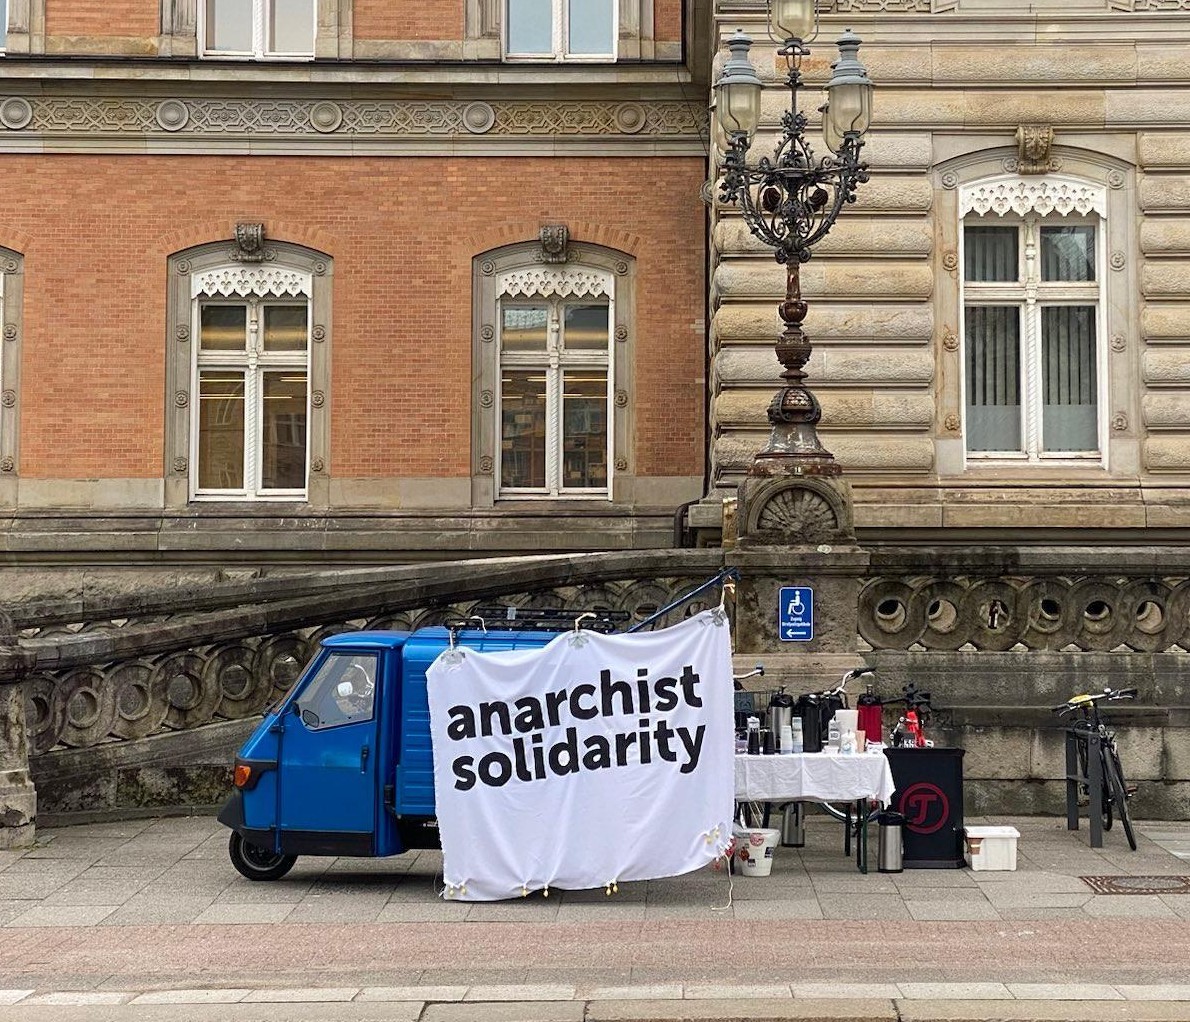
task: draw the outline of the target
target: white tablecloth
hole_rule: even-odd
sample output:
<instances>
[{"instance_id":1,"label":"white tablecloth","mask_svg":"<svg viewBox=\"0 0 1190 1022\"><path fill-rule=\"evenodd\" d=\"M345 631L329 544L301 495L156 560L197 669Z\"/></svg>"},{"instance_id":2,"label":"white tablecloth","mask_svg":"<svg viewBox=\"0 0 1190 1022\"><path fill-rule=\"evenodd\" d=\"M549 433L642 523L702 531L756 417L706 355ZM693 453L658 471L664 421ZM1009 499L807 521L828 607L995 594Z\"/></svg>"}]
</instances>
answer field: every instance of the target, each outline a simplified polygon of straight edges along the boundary
<instances>
[{"instance_id":1,"label":"white tablecloth","mask_svg":"<svg viewBox=\"0 0 1190 1022\"><path fill-rule=\"evenodd\" d=\"M735 755L735 788L737 801L787 801L800 800L842 802L871 798L887 806L895 789L889 761L883 753L862 753L845 756L825 751L817 753L795 753L791 755Z\"/></svg>"}]
</instances>

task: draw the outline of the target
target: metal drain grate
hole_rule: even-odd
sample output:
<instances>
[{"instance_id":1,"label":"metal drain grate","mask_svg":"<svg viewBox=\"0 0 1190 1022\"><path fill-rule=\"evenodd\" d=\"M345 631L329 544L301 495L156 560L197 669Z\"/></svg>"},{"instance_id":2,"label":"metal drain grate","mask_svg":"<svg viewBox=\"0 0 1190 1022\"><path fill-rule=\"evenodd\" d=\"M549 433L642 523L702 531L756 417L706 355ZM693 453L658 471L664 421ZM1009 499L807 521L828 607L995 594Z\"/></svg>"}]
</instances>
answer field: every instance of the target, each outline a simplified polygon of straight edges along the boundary
<instances>
[{"instance_id":1,"label":"metal drain grate","mask_svg":"<svg viewBox=\"0 0 1190 1022\"><path fill-rule=\"evenodd\" d=\"M1125 895L1178 894L1190 894L1190 876L1178 875L1109 875L1105 876L1083 876L1079 878L1086 883L1098 894Z\"/></svg>"}]
</instances>

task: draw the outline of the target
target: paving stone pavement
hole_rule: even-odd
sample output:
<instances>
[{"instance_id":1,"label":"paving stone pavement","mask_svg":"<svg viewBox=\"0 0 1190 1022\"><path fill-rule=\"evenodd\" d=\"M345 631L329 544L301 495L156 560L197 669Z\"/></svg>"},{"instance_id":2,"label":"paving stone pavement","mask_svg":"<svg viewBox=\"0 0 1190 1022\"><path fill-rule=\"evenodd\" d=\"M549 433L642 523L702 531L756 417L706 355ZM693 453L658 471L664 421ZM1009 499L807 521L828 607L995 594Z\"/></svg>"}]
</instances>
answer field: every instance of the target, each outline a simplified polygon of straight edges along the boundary
<instances>
[{"instance_id":1,"label":"paving stone pavement","mask_svg":"<svg viewBox=\"0 0 1190 1022\"><path fill-rule=\"evenodd\" d=\"M1190 1019L1190 895L1097 895L1079 877L1086 874L1190 874L1190 824L1140 824L1140 848L1133 854L1113 830L1100 850L1089 849L1087 830L1071 834L1057 818L969 820L973 823L1011 823L1021 831L1017 871L919 870L861 875L843 854L841 826L822 816L809 819L805 849L779 848L770 878L732 878L712 868L680 878L620 885L620 892L559 892L501 903L469 904L439 899L441 854L422 850L388 860L303 858L281 882L253 883L238 877L226 856L227 832L209 817L178 817L41 829L34 850L0 853L0 1003L9 1019L149 1020L173 1006L171 1018L278 1019L301 1003L301 1017L359 1019L381 1004L386 1019L488 1022L713 1018L922 1018L927 1003L961 1018L964 1005L1017 1005L979 1018L1088 1018L1114 1004L1117 1018Z\"/></svg>"}]
</instances>

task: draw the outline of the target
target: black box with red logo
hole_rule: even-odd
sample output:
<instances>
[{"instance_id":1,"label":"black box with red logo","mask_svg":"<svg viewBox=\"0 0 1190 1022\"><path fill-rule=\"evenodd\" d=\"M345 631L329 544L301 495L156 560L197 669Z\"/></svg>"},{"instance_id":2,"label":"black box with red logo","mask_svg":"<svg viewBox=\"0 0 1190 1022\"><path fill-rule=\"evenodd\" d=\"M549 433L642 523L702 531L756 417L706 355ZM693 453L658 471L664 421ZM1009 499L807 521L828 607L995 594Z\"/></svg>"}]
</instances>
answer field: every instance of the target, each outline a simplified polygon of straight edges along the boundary
<instances>
[{"instance_id":1,"label":"black box with red logo","mask_svg":"<svg viewBox=\"0 0 1190 1022\"><path fill-rule=\"evenodd\" d=\"M903 840L903 867L908 868L960 868L964 867L963 748L888 748L883 751L889 760L896 788L891 804L892 809L904 815Z\"/></svg>"}]
</instances>

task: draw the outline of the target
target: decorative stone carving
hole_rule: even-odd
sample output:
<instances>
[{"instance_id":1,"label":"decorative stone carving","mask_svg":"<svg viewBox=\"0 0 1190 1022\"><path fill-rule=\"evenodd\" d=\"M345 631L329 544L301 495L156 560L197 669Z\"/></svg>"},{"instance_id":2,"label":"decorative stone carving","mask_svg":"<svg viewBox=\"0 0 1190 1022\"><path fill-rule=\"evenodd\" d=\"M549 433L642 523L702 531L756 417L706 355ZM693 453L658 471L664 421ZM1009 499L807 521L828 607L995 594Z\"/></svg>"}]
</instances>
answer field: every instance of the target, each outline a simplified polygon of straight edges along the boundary
<instances>
[{"instance_id":1,"label":"decorative stone carving","mask_svg":"<svg viewBox=\"0 0 1190 1022\"><path fill-rule=\"evenodd\" d=\"M758 527L763 531L779 532L800 537L803 543L825 542L831 535L838 522L829 503L819 494L804 489L790 488L781 491L763 505L757 517Z\"/></svg>"},{"instance_id":2,"label":"decorative stone carving","mask_svg":"<svg viewBox=\"0 0 1190 1022\"><path fill-rule=\"evenodd\" d=\"M620 131L627 134L636 134L646 126L647 116L644 108L640 103L634 102L620 104L615 110L615 122Z\"/></svg>"},{"instance_id":3,"label":"decorative stone carving","mask_svg":"<svg viewBox=\"0 0 1190 1022\"><path fill-rule=\"evenodd\" d=\"M495 271L495 263L490 260L486 260L481 263L480 269L483 276L492 276Z\"/></svg>"},{"instance_id":4,"label":"decorative stone carving","mask_svg":"<svg viewBox=\"0 0 1190 1022\"><path fill-rule=\"evenodd\" d=\"M1119 333L1112 335L1110 342L1110 346L1112 351L1119 353L1125 351L1127 346L1127 342L1125 336Z\"/></svg>"},{"instance_id":5,"label":"decorative stone carving","mask_svg":"<svg viewBox=\"0 0 1190 1022\"><path fill-rule=\"evenodd\" d=\"M1056 169L1051 158L1054 134L1052 126L1032 124L1019 126L1016 132L1016 139L1018 147L1018 173L1023 174L1046 174Z\"/></svg>"},{"instance_id":6,"label":"decorative stone carving","mask_svg":"<svg viewBox=\"0 0 1190 1022\"><path fill-rule=\"evenodd\" d=\"M624 260L620 260L615 263L614 268L616 274L622 276L627 274L630 265Z\"/></svg>"},{"instance_id":7,"label":"decorative stone carving","mask_svg":"<svg viewBox=\"0 0 1190 1022\"><path fill-rule=\"evenodd\" d=\"M311 395L311 403L314 408L322 408L325 403L325 393L320 390L314 390Z\"/></svg>"},{"instance_id":8,"label":"decorative stone carving","mask_svg":"<svg viewBox=\"0 0 1190 1022\"><path fill-rule=\"evenodd\" d=\"M462 111L462 123L467 130L474 134L485 134L492 129L496 121L496 114L492 106L485 102L471 102Z\"/></svg>"},{"instance_id":9,"label":"decorative stone carving","mask_svg":"<svg viewBox=\"0 0 1190 1022\"><path fill-rule=\"evenodd\" d=\"M317 324L312 327L311 334L312 340L317 343L325 342L326 334L326 329L324 325Z\"/></svg>"},{"instance_id":10,"label":"decorative stone carving","mask_svg":"<svg viewBox=\"0 0 1190 1022\"><path fill-rule=\"evenodd\" d=\"M320 457L315 457L311 462L311 471L316 474L322 473L325 469L325 461Z\"/></svg>"},{"instance_id":11,"label":"decorative stone carving","mask_svg":"<svg viewBox=\"0 0 1190 1022\"><path fill-rule=\"evenodd\" d=\"M484 408L491 408L494 404L494 394L492 390L486 389L481 392L480 399L480 405Z\"/></svg>"},{"instance_id":12,"label":"decorative stone carving","mask_svg":"<svg viewBox=\"0 0 1190 1022\"><path fill-rule=\"evenodd\" d=\"M1121 251L1115 251L1111 253L1109 261L1112 270L1117 271L1122 271L1125 267L1127 262L1125 253Z\"/></svg>"},{"instance_id":13,"label":"decorative stone carving","mask_svg":"<svg viewBox=\"0 0 1190 1022\"><path fill-rule=\"evenodd\" d=\"M489 343L493 341L495 336L495 329L493 325L489 324L485 324L481 327L480 334L481 340L486 343Z\"/></svg>"},{"instance_id":14,"label":"decorative stone carving","mask_svg":"<svg viewBox=\"0 0 1190 1022\"><path fill-rule=\"evenodd\" d=\"M941 176L940 182L943 188L950 190L956 188L958 184L958 175L952 171L948 171Z\"/></svg>"},{"instance_id":15,"label":"decorative stone carving","mask_svg":"<svg viewBox=\"0 0 1190 1022\"><path fill-rule=\"evenodd\" d=\"M174 400L175 407L184 408L188 406L189 400L188 392L181 390L175 391Z\"/></svg>"},{"instance_id":16,"label":"decorative stone carving","mask_svg":"<svg viewBox=\"0 0 1190 1022\"><path fill-rule=\"evenodd\" d=\"M15 341L18 335L18 330L15 324L5 324L3 331L3 336L5 341Z\"/></svg>"},{"instance_id":17,"label":"decorative stone carving","mask_svg":"<svg viewBox=\"0 0 1190 1022\"><path fill-rule=\"evenodd\" d=\"M312 287L309 275L284 268L245 265L232 268L219 269L196 275L193 285L193 297L229 297L235 295L241 296L276 297L310 296Z\"/></svg>"},{"instance_id":18,"label":"decorative stone carving","mask_svg":"<svg viewBox=\"0 0 1190 1022\"><path fill-rule=\"evenodd\" d=\"M0 403L2 403L3 407L10 408L14 407L17 402L17 396L14 390L9 389L5 389L0 397Z\"/></svg>"},{"instance_id":19,"label":"decorative stone carving","mask_svg":"<svg viewBox=\"0 0 1190 1022\"><path fill-rule=\"evenodd\" d=\"M542 259L545 264L565 264L568 260L568 252L569 234L567 225L558 224L543 226L539 233Z\"/></svg>"},{"instance_id":20,"label":"decorative stone carving","mask_svg":"<svg viewBox=\"0 0 1190 1022\"><path fill-rule=\"evenodd\" d=\"M0 102L0 125L9 130L21 130L25 128L33 121L33 108L29 101L22 97L9 97Z\"/></svg>"},{"instance_id":21,"label":"decorative stone carving","mask_svg":"<svg viewBox=\"0 0 1190 1022\"><path fill-rule=\"evenodd\" d=\"M329 265L325 262L320 260L314 263L312 269L313 275L318 276L323 276L327 271Z\"/></svg>"},{"instance_id":22,"label":"decorative stone carving","mask_svg":"<svg viewBox=\"0 0 1190 1022\"><path fill-rule=\"evenodd\" d=\"M264 225L260 223L237 223L235 227L235 236L236 248L232 250L231 257L237 261L247 263L260 263L265 260L264 239Z\"/></svg>"},{"instance_id":23,"label":"decorative stone carving","mask_svg":"<svg viewBox=\"0 0 1190 1022\"><path fill-rule=\"evenodd\" d=\"M960 339L957 333L948 329L943 336L942 343L945 350L949 352L954 352L958 350L960 345Z\"/></svg>"},{"instance_id":24,"label":"decorative stone carving","mask_svg":"<svg viewBox=\"0 0 1190 1022\"><path fill-rule=\"evenodd\" d=\"M947 432L954 433L960 432L961 428L961 421L958 415L952 412L946 415L944 422L944 427Z\"/></svg>"},{"instance_id":25,"label":"decorative stone carving","mask_svg":"<svg viewBox=\"0 0 1190 1022\"><path fill-rule=\"evenodd\" d=\"M621 325L615 328L614 337L617 342L623 342L627 341L629 335L627 326Z\"/></svg>"},{"instance_id":26,"label":"decorative stone carving","mask_svg":"<svg viewBox=\"0 0 1190 1022\"><path fill-rule=\"evenodd\" d=\"M10 130L26 129L37 115L37 132L48 135L86 135L138 137L159 134L232 138L240 136L289 136L311 140L311 134L330 136L341 130L357 137L381 138L492 135L513 137L558 135L600 137L642 134L659 137L706 137L708 110L696 102L661 100L616 104L594 100L509 101L500 103L429 100L354 99L341 101L267 98L198 97L184 101L78 94L55 94L32 97L12 96L0 101L0 125Z\"/></svg>"},{"instance_id":27,"label":"decorative stone carving","mask_svg":"<svg viewBox=\"0 0 1190 1022\"><path fill-rule=\"evenodd\" d=\"M621 389L615 391L614 403L617 408L623 408L627 406L629 402L629 398L627 392Z\"/></svg>"},{"instance_id":28,"label":"decorative stone carving","mask_svg":"<svg viewBox=\"0 0 1190 1022\"><path fill-rule=\"evenodd\" d=\"M320 133L327 134L335 131L343 124L343 112L341 107L336 103L329 101L321 101L314 104L310 111L310 122L314 129Z\"/></svg>"},{"instance_id":29,"label":"decorative stone carving","mask_svg":"<svg viewBox=\"0 0 1190 1022\"><path fill-rule=\"evenodd\" d=\"M1113 189L1119 189L1123 187L1126 181L1126 175L1121 170L1113 170L1108 173L1107 179L1108 185Z\"/></svg>"},{"instance_id":30,"label":"decorative stone carving","mask_svg":"<svg viewBox=\"0 0 1190 1022\"><path fill-rule=\"evenodd\" d=\"M175 328L175 337L178 342L183 343L188 342L190 335L190 329L188 325L184 324L178 324Z\"/></svg>"},{"instance_id":31,"label":"decorative stone carving","mask_svg":"<svg viewBox=\"0 0 1190 1022\"><path fill-rule=\"evenodd\" d=\"M16 260L11 258L5 258L0 261L0 270L6 273L15 273L18 268L18 264Z\"/></svg>"},{"instance_id":32,"label":"decorative stone carving","mask_svg":"<svg viewBox=\"0 0 1190 1022\"><path fill-rule=\"evenodd\" d=\"M189 260L179 260L176 265L176 269L179 275L186 275L190 273L192 268Z\"/></svg>"},{"instance_id":33,"label":"decorative stone carving","mask_svg":"<svg viewBox=\"0 0 1190 1022\"><path fill-rule=\"evenodd\" d=\"M992 214L1002 216L1011 213L1023 216L1031 211L1043 216L1055 213L1064 216L1072 214L1085 215L1096 213L1102 217L1106 217L1106 188L1074 180L1050 177L1039 180L1027 180L1014 176L966 185L960 189L960 216L973 212L983 215Z\"/></svg>"},{"instance_id":34,"label":"decorative stone carving","mask_svg":"<svg viewBox=\"0 0 1190 1022\"><path fill-rule=\"evenodd\" d=\"M854 542L854 531L849 504L849 490L846 483L830 478L778 475L749 475L739 488L739 540L741 546L811 546Z\"/></svg>"},{"instance_id":35,"label":"decorative stone carving","mask_svg":"<svg viewBox=\"0 0 1190 1022\"><path fill-rule=\"evenodd\" d=\"M951 273L957 270L959 262L957 252L949 250L943 253L942 262L943 269Z\"/></svg>"},{"instance_id":36,"label":"decorative stone carving","mask_svg":"<svg viewBox=\"0 0 1190 1022\"><path fill-rule=\"evenodd\" d=\"M611 278L605 273L593 270L531 268L514 271L502 275L499 282L501 295L516 296L603 297L610 297L613 292Z\"/></svg>"},{"instance_id":37,"label":"decorative stone carving","mask_svg":"<svg viewBox=\"0 0 1190 1022\"><path fill-rule=\"evenodd\" d=\"M1112 430L1118 432L1126 432L1129 427L1129 419L1126 413L1120 412L1113 416L1112 423Z\"/></svg>"},{"instance_id":38,"label":"decorative stone carving","mask_svg":"<svg viewBox=\"0 0 1190 1022\"><path fill-rule=\"evenodd\" d=\"M628 462L626 458L620 457L615 460L614 466L617 471L626 471L628 467Z\"/></svg>"},{"instance_id":39,"label":"decorative stone carving","mask_svg":"<svg viewBox=\"0 0 1190 1022\"><path fill-rule=\"evenodd\" d=\"M0 460L0 472L7 473L13 472L15 468L15 463L13 458L7 456Z\"/></svg>"},{"instance_id":40,"label":"decorative stone carving","mask_svg":"<svg viewBox=\"0 0 1190 1022\"><path fill-rule=\"evenodd\" d=\"M491 474L494 470L494 459L489 456L484 456L479 459L478 469L480 474L487 475Z\"/></svg>"},{"instance_id":41,"label":"decorative stone carving","mask_svg":"<svg viewBox=\"0 0 1190 1022\"><path fill-rule=\"evenodd\" d=\"M172 467L174 472L180 474L186 473L188 469L188 458L180 456L173 459Z\"/></svg>"},{"instance_id":42,"label":"decorative stone carving","mask_svg":"<svg viewBox=\"0 0 1190 1022\"><path fill-rule=\"evenodd\" d=\"M183 101L176 99L167 99L158 104L155 114L156 123L164 130L168 132L176 132L185 128L189 120L189 110Z\"/></svg>"}]
</instances>

